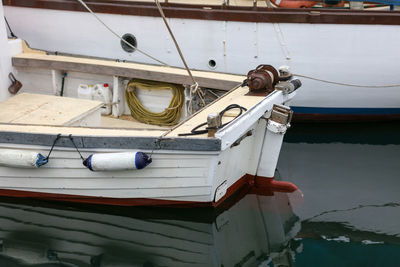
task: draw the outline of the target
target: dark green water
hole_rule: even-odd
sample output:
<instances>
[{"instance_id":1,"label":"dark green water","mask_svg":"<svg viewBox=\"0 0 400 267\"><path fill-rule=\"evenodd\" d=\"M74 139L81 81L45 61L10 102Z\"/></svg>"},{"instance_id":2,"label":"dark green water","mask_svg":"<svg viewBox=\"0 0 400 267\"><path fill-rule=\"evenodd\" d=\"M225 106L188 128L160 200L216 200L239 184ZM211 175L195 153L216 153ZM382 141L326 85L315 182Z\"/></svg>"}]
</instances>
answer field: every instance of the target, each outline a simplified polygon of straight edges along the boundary
<instances>
[{"instance_id":1,"label":"dark green water","mask_svg":"<svg viewBox=\"0 0 400 267\"><path fill-rule=\"evenodd\" d=\"M296 253L294 266L400 266L400 164L400 123L365 123L361 124L298 124L286 137L279 164L280 175L297 184L304 194L304 202L302 207L295 211L302 221L302 227L297 236L302 245L301 252Z\"/></svg>"},{"instance_id":2,"label":"dark green water","mask_svg":"<svg viewBox=\"0 0 400 267\"><path fill-rule=\"evenodd\" d=\"M277 193L239 195L223 209L183 209L123 208L58 204L35 201L0 200L0 266L47 266L122 266L331 266L400 266L400 166L400 152L399 123L364 124L296 124L286 136L278 166L277 176L294 183L303 191L291 194Z\"/></svg>"}]
</instances>

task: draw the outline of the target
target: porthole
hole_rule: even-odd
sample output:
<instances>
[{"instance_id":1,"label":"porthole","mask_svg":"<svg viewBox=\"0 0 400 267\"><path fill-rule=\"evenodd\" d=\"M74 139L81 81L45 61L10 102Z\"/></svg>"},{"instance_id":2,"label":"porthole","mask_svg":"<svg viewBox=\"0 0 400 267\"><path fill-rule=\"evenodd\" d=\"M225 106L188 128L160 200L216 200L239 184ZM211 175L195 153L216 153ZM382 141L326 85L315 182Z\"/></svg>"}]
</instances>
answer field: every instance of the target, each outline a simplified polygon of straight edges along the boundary
<instances>
[{"instance_id":1,"label":"porthole","mask_svg":"<svg viewBox=\"0 0 400 267\"><path fill-rule=\"evenodd\" d=\"M123 39L134 47L137 48L137 41L134 35L129 33L127 33L122 36ZM121 40L120 43L123 50L129 53L131 53L135 51L136 49L133 48Z\"/></svg>"},{"instance_id":2,"label":"porthole","mask_svg":"<svg viewBox=\"0 0 400 267\"><path fill-rule=\"evenodd\" d=\"M214 59L210 59L208 62L208 67L211 69L215 69L217 65L216 61Z\"/></svg>"}]
</instances>

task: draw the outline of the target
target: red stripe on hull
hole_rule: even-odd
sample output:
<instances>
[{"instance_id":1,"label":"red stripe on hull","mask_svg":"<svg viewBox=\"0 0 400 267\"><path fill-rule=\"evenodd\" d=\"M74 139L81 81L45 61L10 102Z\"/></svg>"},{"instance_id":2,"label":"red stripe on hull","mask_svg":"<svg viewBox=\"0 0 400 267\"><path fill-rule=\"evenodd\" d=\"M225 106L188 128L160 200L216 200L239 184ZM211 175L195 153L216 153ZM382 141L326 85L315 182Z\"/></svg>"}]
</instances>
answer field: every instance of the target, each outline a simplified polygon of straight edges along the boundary
<instances>
[{"instance_id":1,"label":"red stripe on hull","mask_svg":"<svg viewBox=\"0 0 400 267\"><path fill-rule=\"evenodd\" d=\"M275 183L286 183L294 186L288 186L293 189L297 187L291 183L276 181L272 178L258 177L254 177L254 175L246 174L228 188L224 197L217 202L178 201L170 200L143 198L112 198L76 195L60 194L38 192L4 189L0 189L0 196L20 198L31 198L49 201L74 202L81 203L107 205L128 206L147 206L170 207L221 207L230 206L232 201L236 202L249 193L254 193L266 195L273 195L273 191L286 192L293 192L277 187Z\"/></svg>"}]
</instances>

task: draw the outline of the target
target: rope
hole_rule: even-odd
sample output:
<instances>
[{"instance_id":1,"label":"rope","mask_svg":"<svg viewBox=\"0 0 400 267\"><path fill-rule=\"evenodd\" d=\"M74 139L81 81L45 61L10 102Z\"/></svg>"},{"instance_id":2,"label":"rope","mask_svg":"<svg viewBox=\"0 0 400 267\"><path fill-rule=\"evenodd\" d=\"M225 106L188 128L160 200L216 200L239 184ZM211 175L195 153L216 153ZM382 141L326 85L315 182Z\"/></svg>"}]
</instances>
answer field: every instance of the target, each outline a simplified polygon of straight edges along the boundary
<instances>
[{"instance_id":1,"label":"rope","mask_svg":"<svg viewBox=\"0 0 400 267\"><path fill-rule=\"evenodd\" d=\"M332 81L316 78L309 76L298 74L292 74L295 76L304 78L321 82L326 83L339 85L344 86L354 87L367 88L385 88L400 87L400 84L382 85L367 85L351 84L338 82Z\"/></svg>"},{"instance_id":2,"label":"rope","mask_svg":"<svg viewBox=\"0 0 400 267\"><path fill-rule=\"evenodd\" d=\"M166 27L173 41L178 52L187 72L190 77L192 81L192 85L190 87L190 92L189 111L190 115L193 111L193 94L197 94L203 106L205 106L206 105L204 99L204 94L195 79L191 72L191 71L186 62L182 52L176 39L166 19L166 17L158 0L155 0L155 2Z\"/></svg>"},{"instance_id":3,"label":"rope","mask_svg":"<svg viewBox=\"0 0 400 267\"><path fill-rule=\"evenodd\" d=\"M174 125L178 123L181 116L182 108L184 104L184 94L182 86L166 83L143 80L136 79L132 79L127 85L125 92L125 94L128 106L130 109L132 117L141 122L149 124L164 126L170 126ZM159 90L172 90L173 96L169 105L164 111L157 113L158 112L153 112L144 107L134 92L138 89Z\"/></svg>"},{"instance_id":4,"label":"rope","mask_svg":"<svg viewBox=\"0 0 400 267\"><path fill-rule=\"evenodd\" d=\"M50 156L57 141L61 138L61 134L58 134L53 142L52 146L46 158L44 158L48 161Z\"/></svg>"},{"instance_id":5,"label":"rope","mask_svg":"<svg viewBox=\"0 0 400 267\"><path fill-rule=\"evenodd\" d=\"M9 30L11 37L16 38L18 38L13 32L5 16L4 17L5 21Z\"/></svg>"},{"instance_id":6,"label":"rope","mask_svg":"<svg viewBox=\"0 0 400 267\"><path fill-rule=\"evenodd\" d=\"M89 12L105 27L114 35L118 38L123 42L132 48L136 50L146 56L158 62L163 65L168 66L168 64L160 60L159 60L134 46L128 42L119 35L114 31L97 16L82 0L76 0Z\"/></svg>"},{"instance_id":7,"label":"rope","mask_svg":"<svg viewBox=\"0 0 400 267\"><path fill-rule=\"evenodd\" d=\"M60 138L65 138L67 137L62 137L62 135L60 134L58 134L53 142L52 146L47 156L46 158L45 156L46 163L47 163L52 152L57 142ZM71 133L68 137L71 141L75 148L78 153L79 153L80 157L82 160L83 161L85 160L77 147L72 137L72 135Z\"/></svg>"},{"instance_id":8,"label":"rope","mask_svg":"<svg viewBox=\"0 0 400 267\"><path fill-rule=\"evenodd\" d=\"M80 157L82 160L83 162L85 160L77 147L72 137L72 133L71 135L70 133L69 138L74 146L77 152L79 153Z\"/></svg>"},{"instance_id":9,"label":"rope","mask_svg":"<svg viewBox=\"0 0 400 267\"><path fill-rule=\"evenodd\" d=\"M160 4L158 0L155 0L155 2L157 6L161 16L169 32L171 37L173 40L177 50L186 69L191 79L193 84L198 86L198 84L195 80L185 60L182 52L177 42L167 21L164 13Z\"/></svg>"}]
</instances>

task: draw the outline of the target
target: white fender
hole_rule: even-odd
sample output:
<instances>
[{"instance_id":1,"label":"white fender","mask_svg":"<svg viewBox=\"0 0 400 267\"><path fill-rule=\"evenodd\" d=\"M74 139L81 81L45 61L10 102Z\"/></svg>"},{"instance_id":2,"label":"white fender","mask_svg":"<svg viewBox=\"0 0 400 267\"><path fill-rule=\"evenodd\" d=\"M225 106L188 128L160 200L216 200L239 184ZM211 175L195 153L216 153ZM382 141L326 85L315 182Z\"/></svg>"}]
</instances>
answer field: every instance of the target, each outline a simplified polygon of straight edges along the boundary
<instances>
[{"instance_id":1,"label":"white fender","mask_svg":"<svg viewBox=\"0 0 400 267\"><path fill-rule=\"evenodd\" d=\"M103 153L93 154L88 157L83 163L86 167L93 171L115 171L124 170L141 169L145 167L151 163L152 159L146 154L137 150L132 152L110 153Z\"/></svg>"},{"instance_id":2,"label":"white fender","mask_svg":"<svg viewBox=\"0 0 400 267\"><path fill-rule=\"evenodd\" d=\"M39 153L32 151L17 150L7 149L2 149L0 152L0 165L8 167L25 168L38 168L43 165L45 165L48 161L48 159Z\"/></svg>"}]
</instances>

